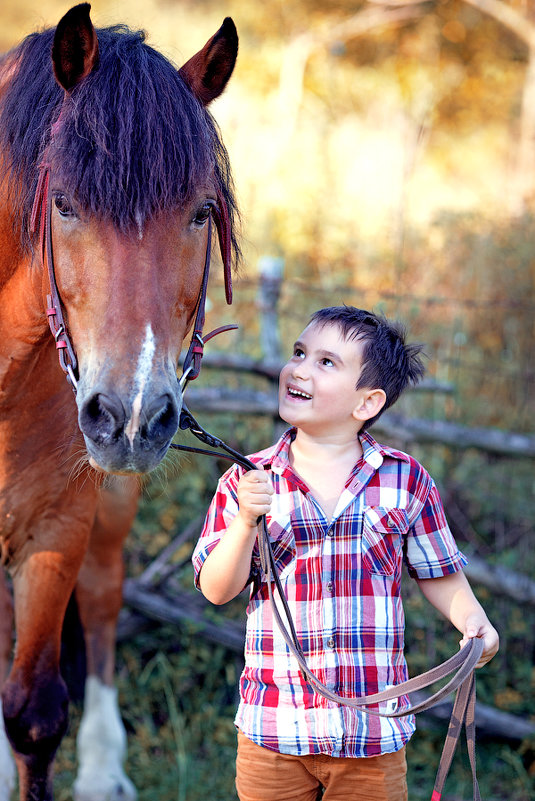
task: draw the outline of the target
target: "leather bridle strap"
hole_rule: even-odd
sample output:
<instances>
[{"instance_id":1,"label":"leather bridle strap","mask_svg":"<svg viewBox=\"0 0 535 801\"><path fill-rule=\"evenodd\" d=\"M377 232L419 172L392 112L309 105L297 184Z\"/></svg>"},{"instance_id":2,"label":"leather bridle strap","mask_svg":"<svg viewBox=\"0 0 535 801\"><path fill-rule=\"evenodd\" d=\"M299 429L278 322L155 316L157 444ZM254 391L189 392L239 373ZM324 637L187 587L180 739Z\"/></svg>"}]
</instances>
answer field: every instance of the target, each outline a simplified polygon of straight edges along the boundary
<instances>
[{"instance_id":1,"label":"leather bridle strap","mask_svg":"<svg viewBox=\"0 0 535 801\"><path fill-rule=\"evenodd\" d=\"M206 254L202 281L198 299L194 325L189 348L184 359L182 376L180 380L181 389L184 390L185 382L196 379L200 372L205 343L218 334L230 330L237 329L238 325L232 324L219 327L203 337L203 332L205 321L205 311L211 256L212 220L211 215L208 221L208 230ZM220 229L220 241L225 274L225 284L227 304L232 302L232 286L230 276L230 247L228 235L222 232L228 228L220 222L220 216L215 206L213 212L216 217L216 224Z\"/></svg>"},{"instance_id":2,"label":"leather bridle strap","mask_svg":"<svg viewBox=\"0 0 535 801\"><path fill-rule=\"evenodd\" d=\"M62 311L62 306L55 277L52 244L51 218L50 173L50 165L44 161L39 168L39 177L30 222L30 232L34 233L39 219L39 245L42 265L47 264L50 292L47 296L47 307L46 311L50 329L54 337L60 365L66 376L74 392L76 392L78 383L78 366L76 356L66 326Z\"/></svg>"}]
</instances>

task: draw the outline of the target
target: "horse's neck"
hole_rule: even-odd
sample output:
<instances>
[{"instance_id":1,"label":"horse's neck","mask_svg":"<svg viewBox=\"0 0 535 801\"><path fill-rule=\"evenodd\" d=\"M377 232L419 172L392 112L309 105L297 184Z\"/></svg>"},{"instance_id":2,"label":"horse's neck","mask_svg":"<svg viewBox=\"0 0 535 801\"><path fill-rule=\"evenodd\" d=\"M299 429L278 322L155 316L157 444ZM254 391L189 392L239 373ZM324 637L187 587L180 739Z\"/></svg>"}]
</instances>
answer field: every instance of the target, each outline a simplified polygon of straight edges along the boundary
<instances>
[{"instance_id":1,"label":"horse's neck","mask_svg":"<svg viewBox=\"0 0 535 801\"><path fill-rule=\"evenodd\" d=\"M48 326L43 305L41 285L42 279L41 272L31 265L31 255L24 254L14 235L12 222L6 205L0 201L0 306L2 310L0 317L0 403L6 392L11 388L12 376L20 370L27 373L36 362L36 349L40 349L47 341Z\"/></svg>"}]
</instances>

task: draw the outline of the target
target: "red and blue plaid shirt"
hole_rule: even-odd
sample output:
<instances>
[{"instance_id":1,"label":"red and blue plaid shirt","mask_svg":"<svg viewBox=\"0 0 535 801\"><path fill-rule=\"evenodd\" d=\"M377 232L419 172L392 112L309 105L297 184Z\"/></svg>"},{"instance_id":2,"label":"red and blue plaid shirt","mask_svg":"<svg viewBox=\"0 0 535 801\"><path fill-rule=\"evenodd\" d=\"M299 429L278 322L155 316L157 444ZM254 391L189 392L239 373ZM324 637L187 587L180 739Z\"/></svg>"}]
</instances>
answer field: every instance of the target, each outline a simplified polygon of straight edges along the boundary
<instances>
[{"instance_id":1,"label":"red and blue plaid shirt","mask_svg":"<svg viewBox=\"0 0 535 801\"><path fill-rule=\"evenodd\" d=\"M431 477L417 461L405 453L381 446L366 432L360 432L363 455L349 476L330 523L306 484L293 471L287 454L296 430L290 428L275 445L249 458L269 471L275 493L267 520L279 574L310 670L333 691L348 698L372 694L408 679L404 651L404 614L399 590L403 561L411 576L425 579L445 576L461 569L467 562L457 548L446 521L440 496ZM253 588L248 606L244 668L240 681L240 702L235 722L246 736L259 745L287 754L325 753L334 756L368 757L399 750L414 732L413 716L395 719L374 716L327 701L305 682L273 619L266 586L261 579L258 552L255 547L252 562ZM193 557L196 581L205 559L218 542L238 510L236 487L244 469L234 465L220 480ZM398 700L398 708L407 707L407 697Z\"/></svg>"}]
</instances>

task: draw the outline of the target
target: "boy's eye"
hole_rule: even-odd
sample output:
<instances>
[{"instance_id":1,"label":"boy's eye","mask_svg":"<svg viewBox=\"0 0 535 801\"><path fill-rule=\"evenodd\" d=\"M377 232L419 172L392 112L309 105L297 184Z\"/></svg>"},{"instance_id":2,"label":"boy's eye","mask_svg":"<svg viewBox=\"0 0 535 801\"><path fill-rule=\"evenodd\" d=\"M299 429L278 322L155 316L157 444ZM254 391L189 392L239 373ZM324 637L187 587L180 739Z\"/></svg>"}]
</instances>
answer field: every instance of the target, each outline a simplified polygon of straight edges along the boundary
<instances>
[{"instance_id":1,"label":"boy's eye","mask_svg":"<svg viewBox=\"0 0 535 801\"><path fill-rule=\"evenodd\" d=\"M300 348L295 348L294 351L294 356L298 358L303 358L304 356L304 351Z\"/></svg>"},{"instance_id":2,"label":"boy's eye","mask_svg":"<svg viewBox=\"0 0 535 801\"><path fill-rule=\"evenodd\" d=\"M332 360L326 357L321 360L321 363L326 366L332 366L333 364Z\"/></svg>"}]
</instances>

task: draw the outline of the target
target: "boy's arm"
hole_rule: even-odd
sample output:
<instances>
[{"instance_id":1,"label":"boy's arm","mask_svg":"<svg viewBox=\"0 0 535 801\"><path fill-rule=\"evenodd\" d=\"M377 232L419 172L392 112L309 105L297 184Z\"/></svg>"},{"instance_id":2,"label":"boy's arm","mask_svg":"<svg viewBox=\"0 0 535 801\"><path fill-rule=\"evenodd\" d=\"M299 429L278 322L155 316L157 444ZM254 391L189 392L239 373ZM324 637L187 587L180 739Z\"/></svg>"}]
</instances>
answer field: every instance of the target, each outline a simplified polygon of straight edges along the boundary
<instances>
[{"instance_id":1,"label":"boy's arm","mask_svg":"<svg viewBox=\"0 0 535 801\"><path fill-rule=\"evenodd\" d=\"M464 573L460 571L453 574L438 578L422 579L416 579L417 583L427 600L440 612L463 634L463 638L460 642L461 647L465 645L470 638L479 637L484 640L484 650L481 658L476 667L481 667L489 661L497 653L499 646L499 636L473 592Z\"/></svg>"},{"instance_id":2,"label":"boy's arm","mask_svg":"<svg viewBox=\"0 0 535 801\"><path fill-rule=\"evenodd\" d=\"M269 512L273 490L268 476L262 470L246 472L240 480L237 489L239 511L226 530L218 543L205 560L199 576L199 586L206 598L215 604L223 604L231 600L243 590L250 575L252 554L256 539L258 517Z\"/></svg>"}]
</instances>

